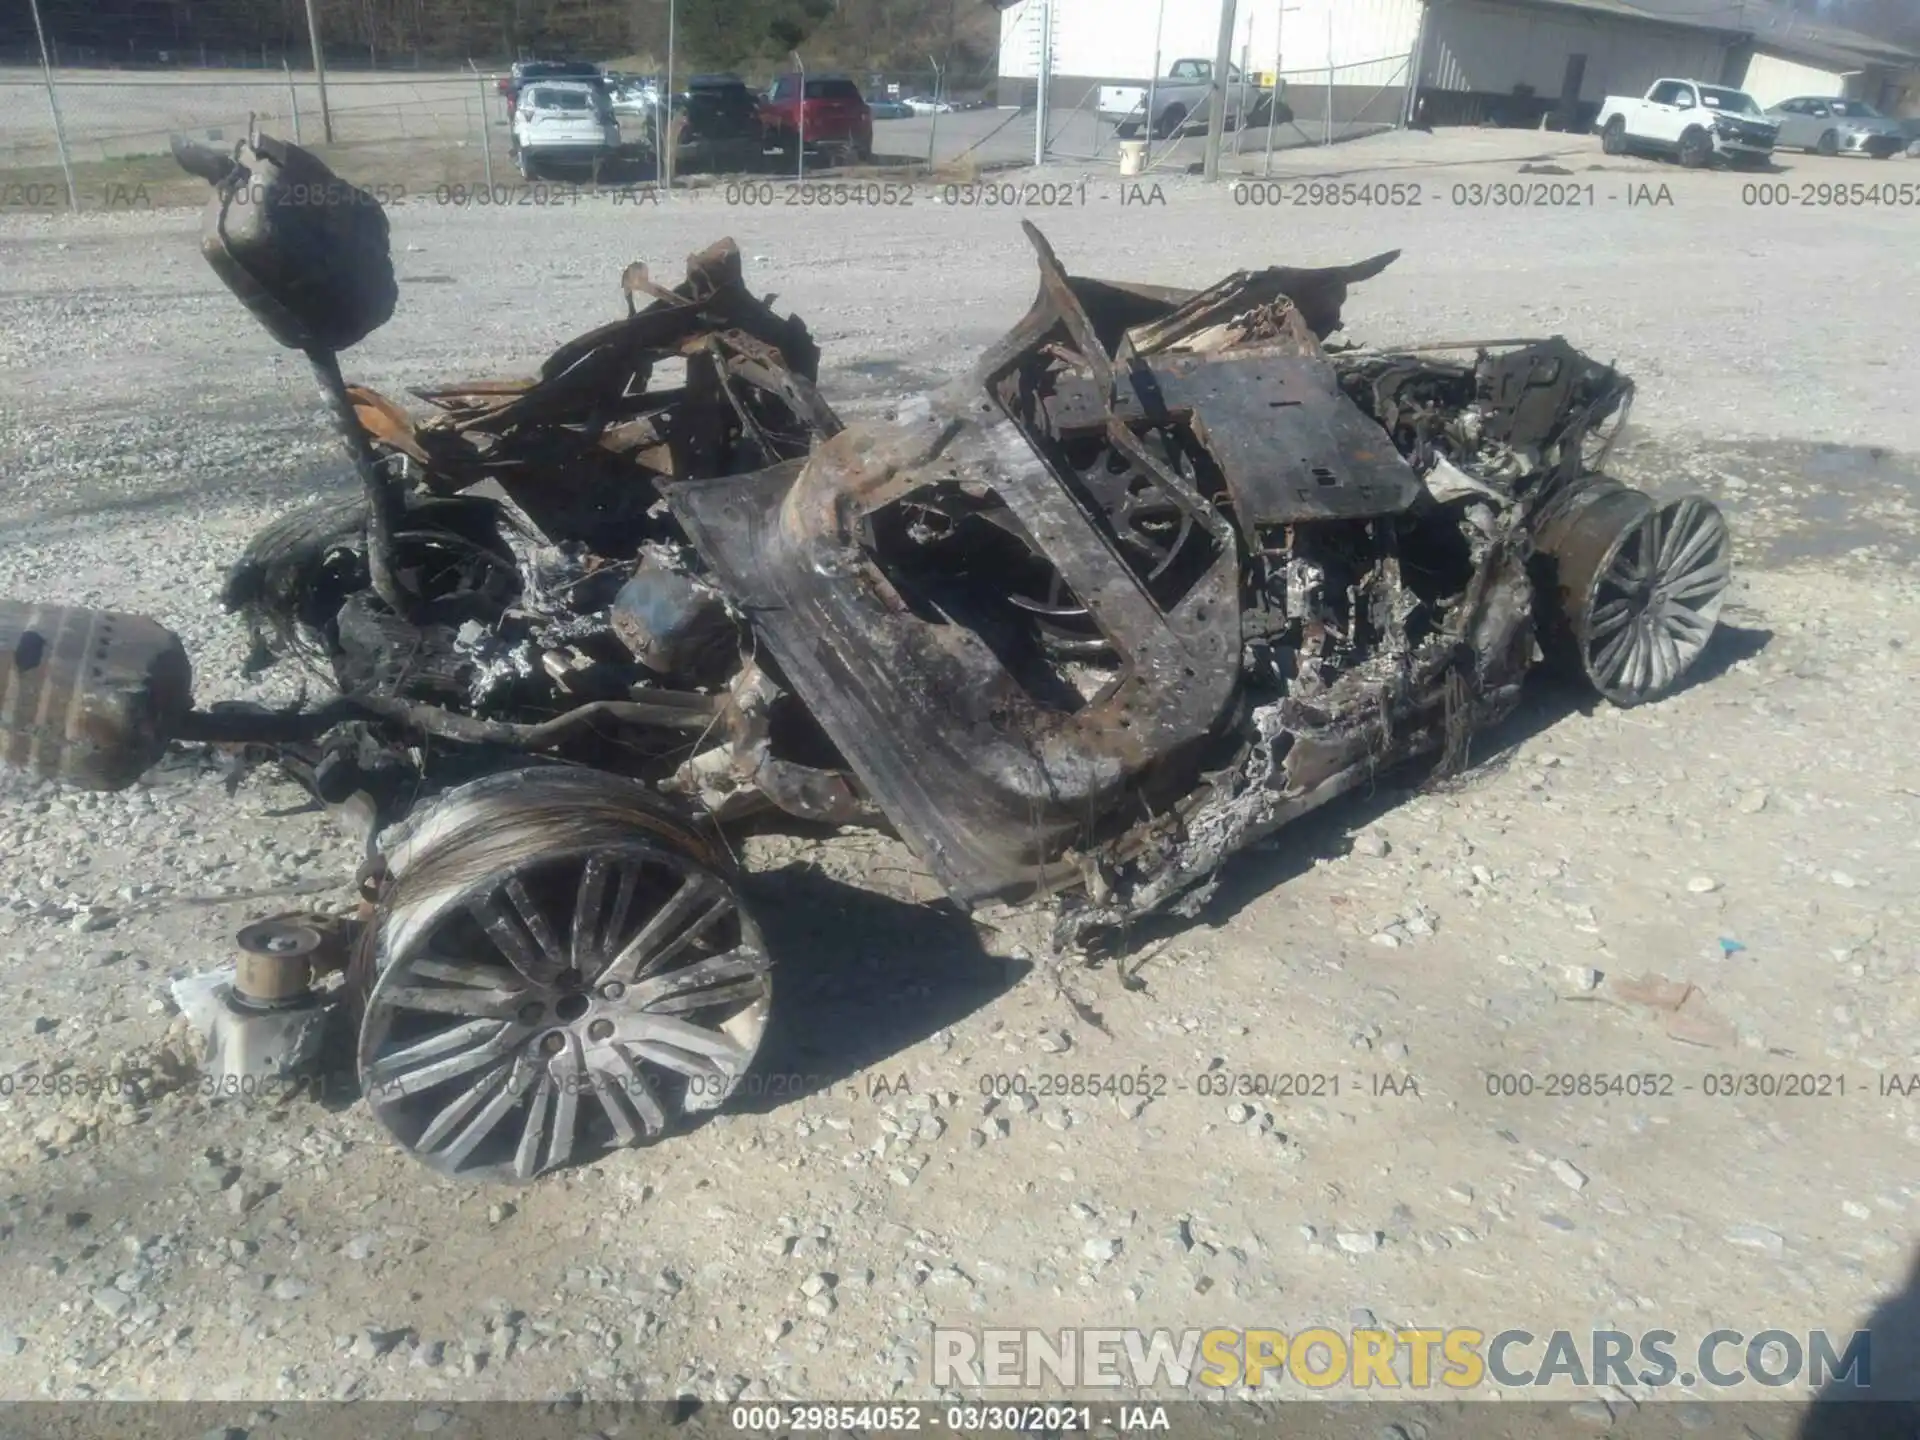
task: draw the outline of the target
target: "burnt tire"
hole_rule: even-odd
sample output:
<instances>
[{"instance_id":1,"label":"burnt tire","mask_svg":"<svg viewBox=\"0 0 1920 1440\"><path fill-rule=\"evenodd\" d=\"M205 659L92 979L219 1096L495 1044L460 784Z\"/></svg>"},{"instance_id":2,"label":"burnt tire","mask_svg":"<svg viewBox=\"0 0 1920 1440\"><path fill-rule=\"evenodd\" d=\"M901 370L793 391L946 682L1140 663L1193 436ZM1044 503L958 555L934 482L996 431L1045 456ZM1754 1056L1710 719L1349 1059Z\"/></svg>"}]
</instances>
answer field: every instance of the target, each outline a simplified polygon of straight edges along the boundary
<instances>
[{"instance_id":1,"label":"burnt tire","mask_svg":"<svg viewBox=\"0 0 1920 1440\"><path fill-rule=\"evenodd\" d=\"M1712 139L1705 130L1693 129L1682 136L1678 153L1679 165L1689 169L1704 169L1710 166L1713 155Z\"/></svg>"},{"instance_id":2,"label":"burnt tire","mask_svg":"<svg viewBox=\"0 0 1920 1440\"><path fill-rule=\"evenodd\" d=\"M1731 577L1731 539L1724 517L1710 501L1696 495L1657 506L1651 497L1604 476L1593 476L1543 517L1536 541L1536 581L1549 604L1542 628L1543 651L1613 704L1630 707L1671 694L1708 647Z\"/></svg>"},{"instance_id":3,"label":"burnt tire","mask_svg":"<svg viewBox=\"0 0 1920 1440\"><path fill-rule=\"evenodd\" d=\"M1603 153L1612 156L1626 155L1627 149L1624 118L1617 116L1610 120L1604 128L1601 135Z\"/></svg>"}]
</instances>

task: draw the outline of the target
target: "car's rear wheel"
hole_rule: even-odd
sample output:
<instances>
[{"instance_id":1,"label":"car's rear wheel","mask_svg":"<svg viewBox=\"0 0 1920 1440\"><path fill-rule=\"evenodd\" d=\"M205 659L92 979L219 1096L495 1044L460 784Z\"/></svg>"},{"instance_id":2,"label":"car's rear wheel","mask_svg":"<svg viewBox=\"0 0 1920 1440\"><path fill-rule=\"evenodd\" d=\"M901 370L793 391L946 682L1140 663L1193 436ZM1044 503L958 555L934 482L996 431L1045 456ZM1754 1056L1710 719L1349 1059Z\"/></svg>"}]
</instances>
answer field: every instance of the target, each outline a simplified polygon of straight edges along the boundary
<instances>
[{"instance_id":1,"label":"car's rear wheel","mask_svg":"<svg viewBox=\"0 0 1920 1440\"><path fill-rule=\"evenodd\" d=\"M517 170L523 180L534 181L539 177L537 165L530 151L524 145L516 151L514 156Z\"/></svg>"},{"instance_id":2,"label":"car's rear wheel","mask_svg":"<svg viewBox=\"0 0 1920 1440\"><path fill-rule=\"evenodd\" d=\"M349 981L362 1014L358 1074L374 1115L404 1150L449 1177L524 1180L594 1158L608 1149L652 1143L725 1102L752 1062L769 1019L773 968L753 921L742 909L724 853L641 786L602 773L554 767L495 775L449 793L413 822L375 907Z\"/></svg>"},{"instance_id":3,"label":"car's rear wheel","mask_svg":"<svg viewBox=\"0 0 1920 1440\"><path fill-rule=\"evenodd\" d=\"M1128 121L1119 123L1116 127L1116 137L1122 140L1130 140L1135 138L1139 135L1141 128L1140 123Z\"/></svg>"},{"instance_id":4,"label":"car's rear wheel","mask_svg":"<svg viewBox=\"0 0 1920 1440\"><path fill-rule=\"evenodd\" d=\"M1679 153L1679 162L1684 168L1701 169L1710 165L1713 153L1711 137L1703 130L1695 129L1687 132L1681 139Z\"/></svg>"},{"instance_id":5,"label":"car's rear wheel","mask_svg":"<svg viewBox=\"0 0 1920 1440\"><path fill-rule=\"evenodd\" d=\"M1609 120L1602 133L1602 143L1603 153L1615 156L1623 155L1626 151L1625 122L1622 117L1617 116Z\"/></svg>"},{"instance_id":6,"label":"car's rear wheel","mask_svg":"<svg viewBox=\"0 0 1920 1440\"><path fill-rule=\"evenodd\" d=\"M1822 134L1817 143L1816 152L1824 156L1835 156L1838 152L1839 146L1837 133L1831 130Z\"/></svg>"}]
</instances>

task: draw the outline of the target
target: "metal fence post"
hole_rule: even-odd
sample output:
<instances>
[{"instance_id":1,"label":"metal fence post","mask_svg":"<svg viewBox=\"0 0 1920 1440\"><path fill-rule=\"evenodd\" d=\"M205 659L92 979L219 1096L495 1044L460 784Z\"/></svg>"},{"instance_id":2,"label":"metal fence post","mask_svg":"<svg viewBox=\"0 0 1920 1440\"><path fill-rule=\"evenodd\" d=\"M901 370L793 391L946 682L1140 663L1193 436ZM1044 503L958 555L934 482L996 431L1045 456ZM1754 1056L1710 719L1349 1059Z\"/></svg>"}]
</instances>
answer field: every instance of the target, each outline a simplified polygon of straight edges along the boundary
<instances>
[{"instance_id":1,"label":"metal fence post","mask_svg":"<svg viewBox=\"0 0 1920 1440\"><path fill-rule=\"evenodd\" d=\"M310 44L318 89L324 142L328 144L333 143L334 137L331 115L326 90L325 65L318 20L314 0L306 0L306 14L308 23Z\"/></svg>"},{"instance_id":2,"label":"metal fence post","mask_svg":"<svg viewBox=\"0 0 1920 1440\"><path fill-rule=\"evenodd\" d=\"M304 144L302 133L301 119L297 95L297 89L294 83L290 66L283 59L283 71L286 82L295 144Z\"/></svg>"},{"instance_id":3,"label":"metal fence post","mask_svg":"<svg viewBox=\"0 0 1920 1440\"><path fill-rule=\"evenodd\" d=\"M1149 76L1144 116L1143 137L1145 144L1143 155L1148 165L1152 163L1152 151L1155 132L1155 108L1157 101L1157 83L1162 62L1166 0L1160 0L1157 10L1152 74Z\"/></svg>"},{"instance_id":4,"label":"metal fence post","mask_svg":"<svg viewBox=\"0 0 1920 1440\"><path fill-rule=\"evenodd\" d=\"M1334 82L1335 78L1334 55L1334 23L1333 12L1330 5L1328 13L1327 46L1326 123L1326 134L1325 143L1330 146L1334 139Z\"/></svg>"},{"instance_id":5,"label":"metal fence post","mask_svg":"<svg viewBox=\"0 0 1920 1440\"><path fill-rule=\"evenodd\" d=\"M469 66L474 72L479 98L479 125L485 180L490 196L494 184L488 116L488 99L484 77L470 57Z\"/></svg>"},{"instance_id":6,"label":"metal fence post","mask_svg":"<svg viewBox=\"0 0 1920 1440\"><path fill-rule=\"evenodd\" d=\"M47 43L37 0L29 0L39 45L48 103L69 200L70 209L77 211L79 207L76 186L72 171Z\"/></svg>"},{"instance_id":7,"label":"metal fence post","mask_svg":"<svg viewBox=\"0 0 1920 1440\"><path fill-rule=\"evenodd\" d=\"M806 73L804 61L797 51L791 51L791 56L798 70L797 131L797 181L804 185L805 175L806 121Z\"/></svg>"},{"instance_id":8,"label":"metal fence post","mask_svg":"<svg viewBox=\"0 0 1920 1440\"><path fill-rule=\"evenodd\" d=\"M673 112L677 37L677 0L669 0L668 9L669 23L664 90L666 137L657 162L657 179L664 174L664 188L667 198L671 199L677 165L677 143L679 131Z\"/></svg>"},{"instance_id":9,"label":"metal fence post","mask_svg":"<svg viewBox=\"0 0 1920 1440\"><path fill-rule=\"evenodd\" d=\"M1047 134L1053 61L1053 0L1040 0L1039 18L1041 27L1036 99L1036 133L1034 166L1040 167L1046 164L1048 138Z\"/></svg>"},{"instance_id":10,"label":"metal fence post","mask_svg":"<svg viewBox=\"0 0 1920 1440\"><path fill-rule=\"evenodd\" d=\"M1242 45L1240 60L1240 76L1232 152L1236 157L1242 153L1242 138L1248 115L1247 101L1248 87L1248 72L1251 56L1250 39Z\"/></svg>"},{"instance_id":11,"label":"metal fence post","mask_svg":"<svg viewBox=\"0 0 1920 1440\"><path fill-rule=\"evenodd\" d=\"M1219 33L1208 92L1208 117L1203 165L1204 178L1211 184L1219 179L1221 146L1228 100L1231 93L1228 75L1232 59L1232 38L1236 16L1236 0L1220 0Z\"/></svg>"},{"instance_id":12,"label":"metal fence post","mask_svg":"<svg viewBox=\"0 0 1920 1440\"><path fill-rule=\"evenodd\" d=\"M939 120L939 113L938 105L944 101L944 71L935 57L929 54L929 59L934 68L934 90L933 95L936 105L931 117L927 162L929 173L932 173L936 163L936 145Z\"/></svg>"}]
</instances>

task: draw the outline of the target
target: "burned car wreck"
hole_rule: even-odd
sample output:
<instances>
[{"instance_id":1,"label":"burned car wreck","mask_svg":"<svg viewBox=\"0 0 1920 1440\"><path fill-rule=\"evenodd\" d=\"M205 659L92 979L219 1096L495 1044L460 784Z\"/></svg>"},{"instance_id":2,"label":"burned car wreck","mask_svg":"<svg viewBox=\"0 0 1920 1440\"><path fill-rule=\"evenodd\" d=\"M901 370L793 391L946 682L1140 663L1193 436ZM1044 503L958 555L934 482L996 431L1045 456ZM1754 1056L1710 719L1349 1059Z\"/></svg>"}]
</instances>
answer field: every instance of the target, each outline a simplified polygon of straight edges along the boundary
<instances>
[{"instance_id":1,"label":"burned car wreck","mask_svg":"<svg viewBox=\"0 0 1920 1440\"><path fill-rule=\"evenodd\" d=\"M1719 512L1700 497L1660 505L1601 472L1632 383L1558 339L1387 350L1331 343L1348 292L1397 257L1326 269L1267 268L1190 292L1071 275L1029 223L1041 283L1031 311L959 381L876 420L844 424L816 387L820 357L805 325L750 294L731 241L697 254L671 289L630 265L624 316L560 347L533 378L416 390L424 416L342 378L336 355L390 317L395 291L383 212L296 147L256 136L230 154L182 153L212 184L207 257L277 339L309 355L361 485L263 530L232 569L225 600L253 628L257 662L305 665L336 697L295 711L191 703L191 667L175 636L141 616L0 604L0 759L76 785L127 786L175 743L208 743L271 759L367 830L362 916L344 939L291 919L243 937L243 961L211 997L215 1066L272 1071L309 1044L316 972L342 969L364 1094L397 1141L441 1172L525 1178L661 1134L724 1101L751 1064L771 1009L775 964L740 900L721 830L766 814L892 830L960 903L1050 896L1063 945L1091 945L1142 915L1195 913L1228 856L1328 800L1422 753L1459 767L1472 734L1509 713L1536 662L1558 663L1619 705L1668 694L1706 648L1729 577L1730 539ZM235 206L241 186L262 187L278 204Z\"/></svg>"}]
</instances>

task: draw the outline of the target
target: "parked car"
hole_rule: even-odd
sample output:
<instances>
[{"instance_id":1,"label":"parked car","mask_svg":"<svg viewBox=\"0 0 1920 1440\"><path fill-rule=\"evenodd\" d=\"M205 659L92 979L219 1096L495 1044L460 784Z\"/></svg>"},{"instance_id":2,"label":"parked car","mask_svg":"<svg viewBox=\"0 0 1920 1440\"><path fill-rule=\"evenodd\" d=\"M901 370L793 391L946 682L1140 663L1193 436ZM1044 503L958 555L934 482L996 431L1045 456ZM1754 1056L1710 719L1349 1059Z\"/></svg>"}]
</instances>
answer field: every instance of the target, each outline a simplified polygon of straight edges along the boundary
<instances>
[{"instance_id":1,"label":"parked car","mask_svg":"<svg viewBox=\"0 0 1920 1440\"><path fill-rule=\"evenodd\" d=\"M529 85L522 93L513 117L512 152L523 179L537 179L548 167L565 164L596 164L613 156L620 146L620 132L610 101L601 85L581 80L543 80Z\"/></svg>"},{"instance_id":2,"label":"parked car","mask_svg":"<svg viewBox=\"0 0 1920 1440\"><path fill-rule=\"evenodd\" d=\"M1864 154L1884 160L1906 149L1910 139L1899 121L1886 117L1866 102L1834 97L1798 97L1775 104L1766 113L1780 124L1777 145L1812 151L1825 155Z\"/></svg>"},{"instance_id":3,"label":"parked car","mask_svg":"<svg viewBox=\"0 0 1920 1440\"><path fill-rule=\"evenodd\" d=\"M802 143L809 149L839 147L850 149L858 160L869 160L872 155L872 112L853 79L837 75L815 76L790 73L777 76L759 110L765 140L789 158L796 156Z\"/></svg>"},{"instance_id":4,"label":"parked car","mask_svg":"<svg viewBox=\"0 0 1920 1440\"><path fill-rule=\"evenodd\" d=\"M1114 123L1120 138L1133 138L1146 126L1155 138L1171 138L1189 125L1204 123L1209 117L1212 91L1213 61L1191 57L1174 62L1167 75L1150 86L1138 84L1100 86L1097 107L1100 118ZM1229 65L1227 75L1226 123L1230 127L1238 125L1242 75L1238 68ZM1150 93L1154 112L1150 118L1146 113ZM1259 98L1252 91L1249 100Z\"/></svg>"},{"instance_id":5,"label":"parked car","mask_svg":"<svg viewBox=\"0 0 1920 1440\"><path fill-rule=\"evenodd\" d=\"M681 125L674 166L678 171L705 170L733 171L759 169L765 147L759 97L735 74L709 74L690 77L685 90L675 96L673 110Z\"/></svg>"},{"instance_id":6,"label":"parked car","mask_svg":"<svg viewBox=\"0 0 1920 1440\"><path fill-rule=\"evenodd\" d=\"M911 118L917 113L909 104L887 98L869 99L868 104L871 117L876 120L885 120Z\"/></svg>"},{"instance_id":7,"label":"parked car","mask_svg":"<svg viewBox=\"0 0 1920 1440\"><path fill-rule=\"evenodd\" d=\"M504 99L508 120L511 124L522 91L527 84L538 80L561 79L591 82L604 82L603 72L596 63L577 61L523 61L514 63L507 75L500 77L497 88Z\"/></svg>"},{"instance_id":8,"label":"parked car","mask_svg":"<svg viewBox=\"0 0 1920 1440\"><path fill-rule=\"evenodd\" d=\"M1685 79L1665 78L1654 81L1644 97L1607 96L1596 119L1605 153L1618 156L1637 150L1674 155L1687 168L1705 168L1718 156L1731 165L1763 164L1772 154L1779 128L1746 92Z\"/></svg>"},{"instance_id":9,"label":"parked car","mask_svg":"<svg viewBox=\"0 0 1920 1440\"><path fill-rule=\"evenodd\" d=\"M952 113L955 108L952 104L942 99L923 95L910 97L901 102L913 115L926 115Z\"/></svg>"}]
</instances>

